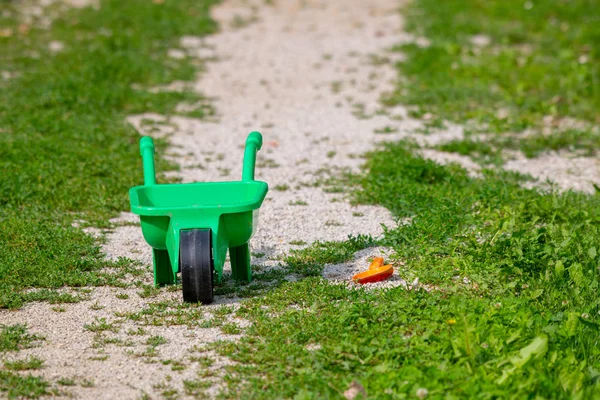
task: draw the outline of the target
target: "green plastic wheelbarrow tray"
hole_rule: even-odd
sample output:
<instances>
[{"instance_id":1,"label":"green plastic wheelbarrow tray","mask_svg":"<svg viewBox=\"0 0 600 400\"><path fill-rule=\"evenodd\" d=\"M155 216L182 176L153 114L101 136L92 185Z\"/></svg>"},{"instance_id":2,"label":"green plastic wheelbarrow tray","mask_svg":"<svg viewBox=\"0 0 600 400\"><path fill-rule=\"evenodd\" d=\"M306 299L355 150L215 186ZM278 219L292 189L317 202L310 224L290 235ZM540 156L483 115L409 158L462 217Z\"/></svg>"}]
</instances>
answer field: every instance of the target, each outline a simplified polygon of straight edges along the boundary
<instances>
[{"instance_id":1,"label":"green plastic wheelbarrow tray","mask_svg":"<svg viewBox=\"0 0 600 400\"><path fill-rule=\"evenodd\" d=\"M255 230L257 212L268 192L268 185L264 182L254 180L256 153L262 146L262 134L252 131L246 140L241 181L227 182L206 182L179 184L156 184L153 140L146 136L141 138L140 145L144 175L144 185L131 188L129 192L132 212L140 216L141 228L146 242L152 247L153 255L154 281L156 286L177 283L177 273L181 271L181 279L184 301L210 303L213 299L213 281L221 282L227 250L229 250L233 279L250 282L251 278L250 253L248 243Z\"/></svg>"}]
</instances>

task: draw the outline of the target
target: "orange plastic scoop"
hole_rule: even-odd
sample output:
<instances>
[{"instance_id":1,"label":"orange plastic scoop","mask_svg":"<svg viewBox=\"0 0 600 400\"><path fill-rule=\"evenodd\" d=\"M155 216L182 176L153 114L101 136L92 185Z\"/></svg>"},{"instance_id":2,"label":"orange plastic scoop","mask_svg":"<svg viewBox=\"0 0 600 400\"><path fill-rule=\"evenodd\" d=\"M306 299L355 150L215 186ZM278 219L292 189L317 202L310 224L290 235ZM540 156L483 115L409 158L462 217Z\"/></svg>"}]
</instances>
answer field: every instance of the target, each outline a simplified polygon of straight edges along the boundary
<instances>
[{"instance_id":1,"label":"orange plastic scoop","mask_svg":"<svg viewBox=\"0 0 600 400\"><path fill-rule=\"evenodd\" d=\"M362 272L353 276L352 280L360 284L370 283L377 282L384 280L390 277L393 273L393 268L391 264L372 268L370 267L368 271ZM372 266L375 261L374 259Z\"/></svg>"},{"instance_id":2,"label":"orange plastic scoop","mask_svg":"<svg viewBox=\"0 0 600 400\"><path fill-rule=\"evenodd\" d=\"M369 270L379 268L383 266L384 261L383 257L375 257L369 267Z\"/></svg>"}]
</instances>

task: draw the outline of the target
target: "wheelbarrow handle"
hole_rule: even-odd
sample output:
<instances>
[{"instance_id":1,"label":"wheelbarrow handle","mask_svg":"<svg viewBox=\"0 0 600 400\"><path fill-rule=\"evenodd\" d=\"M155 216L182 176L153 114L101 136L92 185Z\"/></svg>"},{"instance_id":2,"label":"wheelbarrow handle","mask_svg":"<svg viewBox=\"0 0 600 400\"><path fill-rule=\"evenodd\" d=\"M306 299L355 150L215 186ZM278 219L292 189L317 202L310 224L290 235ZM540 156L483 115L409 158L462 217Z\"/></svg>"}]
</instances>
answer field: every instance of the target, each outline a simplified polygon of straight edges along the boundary
<instances>
[{"instance_id":1,"label":"wheelbarrow handle","mask_svg":"<svg viewBox=\"0 0 600 400\"><path fill-rule=\"evenodd\" d=\"M248 135L245 146L242 175L242 181L253 181L255 174L255 167L257 151L261 149L263 141L262 135L258 131L253 131Z\"/></svg>"},{"instance_id":2,"label":"wheelbarrow handle","mask_svg":"<svg viewBox=\"0 0 600 400\"><path fill-rule=\"evenodd\" d=\"M144 178L144 185L148 186L156 184L155 171L154 156L155 150L154 143L152 138L148 136L143 136L140 140L140 153L142 157L143 170Z\"/></svg>"}]
</instances>

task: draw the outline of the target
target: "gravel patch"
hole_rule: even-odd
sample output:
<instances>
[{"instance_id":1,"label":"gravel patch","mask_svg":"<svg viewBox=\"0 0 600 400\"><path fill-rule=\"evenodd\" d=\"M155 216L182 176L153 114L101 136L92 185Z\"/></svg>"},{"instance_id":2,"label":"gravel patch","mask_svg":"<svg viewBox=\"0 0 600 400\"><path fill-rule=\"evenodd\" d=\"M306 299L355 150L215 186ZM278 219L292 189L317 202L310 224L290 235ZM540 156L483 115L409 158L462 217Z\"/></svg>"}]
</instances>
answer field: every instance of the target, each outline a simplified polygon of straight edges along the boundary
<instances>
[{"instance_id":1,"label":"gravel patch","mask_svg":"<svg viewBox=\"0 0 600 400\"><path fill-rule=\"evenodd\" d=\"M0 323L27 324L30 332L45 337L40 346L1 356L3 360L23 359L29 356L36 356L44 361L44 368L35 372L50 382L68 379L76 382L74 386L57 386L63 395L78 398L117 399L137 399L144 393L156 395L165 390L154 386L167 381L169 387L180 391L184 380L198 379L198 375L210 371L210 375L220 376L220 369L232 362L211 352L201 350L207 344L220 340L236 340L235 336L223 334L219 328L202 328L182 325L172 326L156 326L142 324L120 316L141 311L149 302L170 301L179 303L181 293L162 290L158 296L148 299L139 296L139 289L123 289L100 287L91 291L89 300L73 304L54 305L45 303L30 303L17 312L0 311ZM164 338L164 342L149 352L148 339L157 336ZM213 311L221 302L202 308L204 319L209 320ZM199 356L209 357L213 362L210 367L199 364L194 358ZM93 325L102 322L110 324L114 329L95 331ZM182 365L183 369L173 369L173 365Z\"/></svg>"},{"instance_id":2,"label":"gravel patch","mask_svg":"<svg viewBox=\"0 0 600 400\"><path fill-rule=\"evenodd\" d=\"M327 264L324 268L323 277L331 282L343 284L356 288L364 288L369 290L376 289L398 287L409 288L413 284L408 282L400 276L399 269L400 263L394 263L394 270L393 275L384 281L366 284L359 284L353 283L351 279L354 275L367 270L374 257L383 257L385 265L392 262L388 258L394 254L393 249L379 246L364 249L355 253L353 259L345 263L333 264ZM412 283L418 284L418 279Z\"/></svg>"},{"instance_id":3,"label":"gravel patch","mask_svg":"<svg viewBox=\"0 0 600 400\"><path fill-rule=\"evenodd\" d=\"M527 187L538 187L545 189L554 186L561 190L570 190L579 191L592 194L595 193L594 185L600 185L600 160L596 158L586 157L577 157L567 152L561 152L557 153L547 153L536 158L528 159L521 155L515 159L506 162L504 169L530 175L538 181L527 182Z\"/></svg>"},{"instance_id":4,"label":"gravel patch","mask_svg":"<svg viewBox=\"0 0 600 400\"><path fill-rule=\"evenodd\" d=\"M452 163L458 164L468 172L469 176L476 177L482 176L479 172L482 168L476 163L468 156L464 156L456 153L452 153L440 151L432 149L422 149L418 152L424 157L432 160L442 165L446 165Z\"/></svg>"}]
</instances>

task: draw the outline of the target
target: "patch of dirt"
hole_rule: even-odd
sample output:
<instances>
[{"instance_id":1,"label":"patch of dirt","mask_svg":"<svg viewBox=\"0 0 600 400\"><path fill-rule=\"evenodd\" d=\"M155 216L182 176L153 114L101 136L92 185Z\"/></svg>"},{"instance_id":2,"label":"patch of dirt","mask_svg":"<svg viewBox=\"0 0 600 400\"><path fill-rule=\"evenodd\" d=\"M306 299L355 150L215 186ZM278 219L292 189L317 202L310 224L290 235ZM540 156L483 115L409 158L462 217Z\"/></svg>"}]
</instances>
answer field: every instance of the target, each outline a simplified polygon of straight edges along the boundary
<instances>
[{"instance_id":1,"label":"patch of dirt","mask_svg":"<svg viewBox=\"0 0 600 400\"><path fill-rule=\"evenodd\" d=\"M458 164L467 171L470 176L476 177L480 176L481 167L476 163L468 156L464 156L456 153L451 153L437 150L433 149L422 149L418 152L425 158L433 160L439 164L444 165L452 163Z\"/></svg>"},{"instance_id":2,"label":"patch of dirt","mask_svg":"<svg viewBox=\"0 0 600 400\"><path fill-rule=\"evenodd\" d=\"M600 186L600 161L598 158L586 157L577 157L567 152L555 152L542 155L536 158L529 159L522 156L506 162L504 169L530 175L538 180L535 182L528 182L526 186L533 187L549 188L551 186L556 186L562 190L571 190L585 192L591 194L595 192L594 184Z\"/></svg>"},{"instance_id":3,"label":"patch of dirt","mask_svg":"<svg viewBox=\"0 0 600 400\"><path fill-rule=\"evenodd\" d=\"M386 265L390 263L389 257L394 254L393 249L379 246L380 247L372 247L356 252L353 259L344 263L326 265L322 274L324 278L333 282L347 285L358 288L372 289L376 289L396 287L400 286L406 288L410 287L408 282L401 277L399 270L399 264L394 265L394 272L392 276L384 281L366 284L357 284L352 282L352 277L359 273L367 270L374 257L383 257Z\"/></svg>"},{"instance_id":4,"label":"patch of dirt","mask_svg":"<svg viewBox=\"0 0 600 400\"><path fill-rule=\"evenodd\" d=\"M137 399L144 393L156 395L172 388L182 394L183 380L199 380L199 373L217 377L221 376L223 367L232 362L205 349L206 345L219 340L236 340L236 336L223 334L218 327L202 328L197 326L189 327L185 325L165 326L148 325L122 317L128 313L138 313L151 302L180 302L180 293L164 291L152 298L143 298L139 295L140 289L123 289L102 287L93 289L88 300L74 304L55 305L44 303L29 304L16 312L0 311L1 323L28 324L30 332L45 337L40 346L1 356L3 360L23 359L33 355L45 361L43 370L33 371L51 382L67 379L76 382L74 386L55 385L63 394L77 398L122 399ZM201 307L202 317L197 323L210 320L212 310L230 300L222 299L213 305ZM153 347L147 342L157 336L163 338L165 342ZM197 357L207 357L213 361L210 366L198 363ZM103 322L112 328L93 329ZM159 388L161 381L169 388Z\"/></svg>"}]
</instances>

